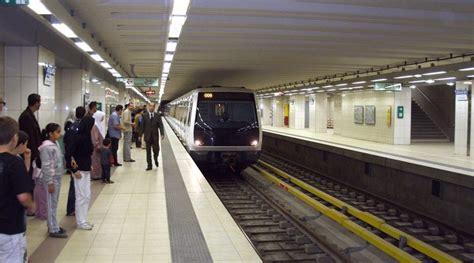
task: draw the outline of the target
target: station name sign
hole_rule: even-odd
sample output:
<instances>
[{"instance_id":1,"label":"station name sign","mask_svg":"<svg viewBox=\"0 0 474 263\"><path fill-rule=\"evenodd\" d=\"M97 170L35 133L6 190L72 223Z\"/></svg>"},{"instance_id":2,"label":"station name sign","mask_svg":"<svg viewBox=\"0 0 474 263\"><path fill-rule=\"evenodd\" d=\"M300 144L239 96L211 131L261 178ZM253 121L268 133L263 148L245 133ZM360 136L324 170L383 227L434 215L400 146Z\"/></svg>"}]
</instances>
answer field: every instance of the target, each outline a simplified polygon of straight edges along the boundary
<instances>
[{"instance_id":1,"label":"station name sign","mask_svg":"<svg viewBox=\"0 0 474 263\"><path fill-rule=\"evenodd\" d=\"M124 80L127 85L138 87L153 87L157 88L159 87L160 79L158 78L128 78Z\"/></svg>"},{"instance_id":2,"label":"station name sign","mask_svg":"<svg viewBox=\"0 0 474 263\"><path fill-rule=\"evenodd\" d=\"M8 6L23 5L27 5L29 4L29 0L0 0L0 6Z\"/></svg>"},{"instance_id":3,"label":"station name sign","mask_svg":"<svg viewBox=\"0 0 474 263\"><path fill-rule=\"evenodd\" d=\"M374 90L379 91L401 91L402 89L402 84L400 83L388 83L378 82L380 83L375 83L374 88Z\"/></svg>"}]
</instances>

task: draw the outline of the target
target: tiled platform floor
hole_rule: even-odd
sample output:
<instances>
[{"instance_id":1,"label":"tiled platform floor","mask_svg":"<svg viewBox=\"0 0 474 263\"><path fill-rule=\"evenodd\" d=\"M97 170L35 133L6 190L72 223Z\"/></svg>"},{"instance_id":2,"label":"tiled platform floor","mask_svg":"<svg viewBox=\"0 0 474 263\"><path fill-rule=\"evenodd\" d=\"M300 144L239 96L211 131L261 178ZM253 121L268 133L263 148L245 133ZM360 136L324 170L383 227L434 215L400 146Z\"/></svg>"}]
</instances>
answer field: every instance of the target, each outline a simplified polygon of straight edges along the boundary
<instances>
[{"instance_id":1,"label":"tiled platform floor","mask_svg":"<svg viewBox=\"0 0 474 263\"><path fill-rule=\"evenodd\" d=\"M30 218L28 225L28 251L33 262L62 262L66 263L87 262L99 263L104 262L172 262L168 225L167 209L174 209L166 206L166 191L164 183L162 159L160 155L160 167L146 173L146 156L144 149L132 149L132 157L138 162L125 164L114 171L112 178L116 183L111 185L103 185L98 182L92 182L95 199L92 203L88 219L96 225L93 231L85 231L75 230L75 217L64 217L70 177L64 176L58 212L59 218L70 235L68 239L54 239L47 237L46 222ZM235 223L184 149L167 124L164 125L174 153L166 152L162 154L173 154L176 158L192 204L210 253L214 262L261 262L259 257Z\"/></svg>"},{"instance_id":2,"label":"tiled platform floor","mask_svg":"<svg viewBox=\"0 0 474 263\"><path fill-rule=\"evenodd\" d=\"M312 132L307 129L302 130L292 129L285 127L280 127L264 126L264 131L293 137L307 140L311 140L316 142L367 153L390 158L426 166L429 166L443 170L451 171L471 176L474 176L474 157L460 156L454 154L454 144L445 142L433 143L417 143L409 145L392 145L372 142L344 137L327 133L318 133Z\"/></svg>"}]
</instances>

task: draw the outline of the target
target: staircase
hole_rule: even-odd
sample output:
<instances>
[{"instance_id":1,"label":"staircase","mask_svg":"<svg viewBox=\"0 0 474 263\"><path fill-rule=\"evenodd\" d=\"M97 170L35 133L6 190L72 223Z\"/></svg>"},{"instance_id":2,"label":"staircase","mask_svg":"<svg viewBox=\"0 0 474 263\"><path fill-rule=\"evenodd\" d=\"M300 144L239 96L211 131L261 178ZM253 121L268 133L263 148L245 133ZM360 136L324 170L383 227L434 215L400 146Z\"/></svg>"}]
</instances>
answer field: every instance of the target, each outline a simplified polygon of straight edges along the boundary
<instances>
[{"instance_id":1,"label":"staircase","mask_svg":"<svg viewBox=\"0 0 474 263\"><path fill-rule=\"evenodd\" d=\"M412 100L412 108L411 131L411 140L417 142L445 141L449 141L449 139L442 131L429 117L423 110L416 102Z\"/></svg>"}]
</instances>

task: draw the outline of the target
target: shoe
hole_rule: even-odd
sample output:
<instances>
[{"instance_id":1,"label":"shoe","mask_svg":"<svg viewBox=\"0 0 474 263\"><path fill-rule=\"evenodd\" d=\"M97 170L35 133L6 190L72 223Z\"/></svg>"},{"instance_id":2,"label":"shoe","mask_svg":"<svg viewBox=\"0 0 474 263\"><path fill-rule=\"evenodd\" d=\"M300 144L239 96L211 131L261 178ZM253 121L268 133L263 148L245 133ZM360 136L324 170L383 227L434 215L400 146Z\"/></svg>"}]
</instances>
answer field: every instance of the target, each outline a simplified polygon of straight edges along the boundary
<instances>
[{"instance_id":1,"label":"shoe","mask_svg":"<svg viewBox=\"0 0 474 263\"><path fill-rule=\"evenodd\" d=\"M146 171L152 170L152 167L148 167L147 166Z\"/></svg>"},{"instance_id":2,"label":"shoe","mask_svg":"<svg viewBox=\"0 0 474 263\"><path fill-rule=\"evenodd\" d=\"M115 166L118 167L123 165L119 163L116 163Z\"/></svg>"},{"instance_id":3,"label":"shoe","mask_svg":"<svg viewBox=\"0 0 474 263\"><path fill-rule=\"evenodd\" d=\"M66 216L75 216L75 212L70 212L72 213L67 213Z\"/></svg>"},{"instance_id":4,"label":"shoe","mask_svg":"<svg viewBox=\"0 0 474 263\"><path fill-rule=\"evenodd\" d=\"M30 217L34 217L35 215L35 213L27 213L27 216Z\"/></svg>"},{"instance_id":5,"label":"shoe","mask_svg":"<svg viewBox=\"0 0 474 263\"><path fill-rule=\"evenodd\" d=\"M55 238L67 238L68 236L65 232L61 232L59 231L55 233L49 233L49 236Z\"/></svg>"},{"instance_id":6,"label":"shoe","mask_svg":"<svg viewBox=\"0 0 474 263\"><path fill-rule=\"evenodd\" d=\"M106 183L108 182L105 180L100 181L105 184Z\"/></svg>"},{"instance_id":7,"label":"shoe","mask_svg":"<svg viewBox=\"0 0 474 263\"><path fill-rule=\"evenodd\" d=\"M115 182L110 180L105 183L107 184L115 184L113 183Z\"/></svg>"},{"instance_id":8,"label":"shoe","mask_svg":"<svg viewBox=\"0 0 474 263\"><path fill-rule=\"evenodd\" d=\"M159 163L157 162L155 162L156 167L159 167Z\"/></svg>"},{"instance_id":9,"label":"shoe","mask_svg":"<svg viewBox=\"0 0 474 263\"><path fill-rule=\"evenodd\" d=\"M93 229L93 225L92 225L88 223L87 223L83 225L79 225L78 224L77 229L84 230L91 230Z\"/></svg>"},{"instance_id":10,"label":"shoe","mask_svg":"<svg viewBox=\"0 0 474 263\"><path fill-rule=\"evenodd\" d=\"M124 161L126 160L123 161L125 162L137 162L135 160L131 159L129 160Z\"/></svg>"},{"instance_id":11,"label":"shoe","mask_svg":"<svg viewBox=\"0 0 474 263\"><path fill-rule=\"evenodd\" d=\"M60 233L65 233L68 232L64 229L60 227L59 232Z\"/></svg>"}]
</instances>

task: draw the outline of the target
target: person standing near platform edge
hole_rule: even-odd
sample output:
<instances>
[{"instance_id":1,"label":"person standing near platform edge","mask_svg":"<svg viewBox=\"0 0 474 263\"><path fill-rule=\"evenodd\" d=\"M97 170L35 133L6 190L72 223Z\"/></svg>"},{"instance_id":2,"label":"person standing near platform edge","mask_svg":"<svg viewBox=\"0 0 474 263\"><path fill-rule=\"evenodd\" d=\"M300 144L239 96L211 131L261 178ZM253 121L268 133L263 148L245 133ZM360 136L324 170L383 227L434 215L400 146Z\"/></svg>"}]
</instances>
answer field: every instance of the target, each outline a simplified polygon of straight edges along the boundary
<instances>
[{"instance_id":1,"label":"person standing near platform edge","mask_svg":"<svg viewBox=\"0 0 474 263\"><path fill-rule=\"evenodd\" d=\"M131 157L132 136L133 132L132 115L132 111L134 107L133 103L131 101L129 104L125 105L125 109L122 115L122 121L124 129L123 132L124 137L123 144L123 161L126 162L136 162Z\"/></svg>"},{"instance_id":2,"label":"person standing near platform edge","mask_svg":"<svg viewBox=\"0 0 474 263\"><path fill-rule=\"evenodd\" d=\"M164 140L164 129L161 117L158 113L155 112L155 104L151 102L148 106L148 111L143 114L142 131L144 135L144 140L146 144L146 151L147 163L148 165L146 170L148 171L152 169L151 148L153 148L153 152L155 164L158 168L159 164L158 161L159 149L160 151L159 144L160 133L161 135L161 139Z\"/></svg>"}]
</instances>

